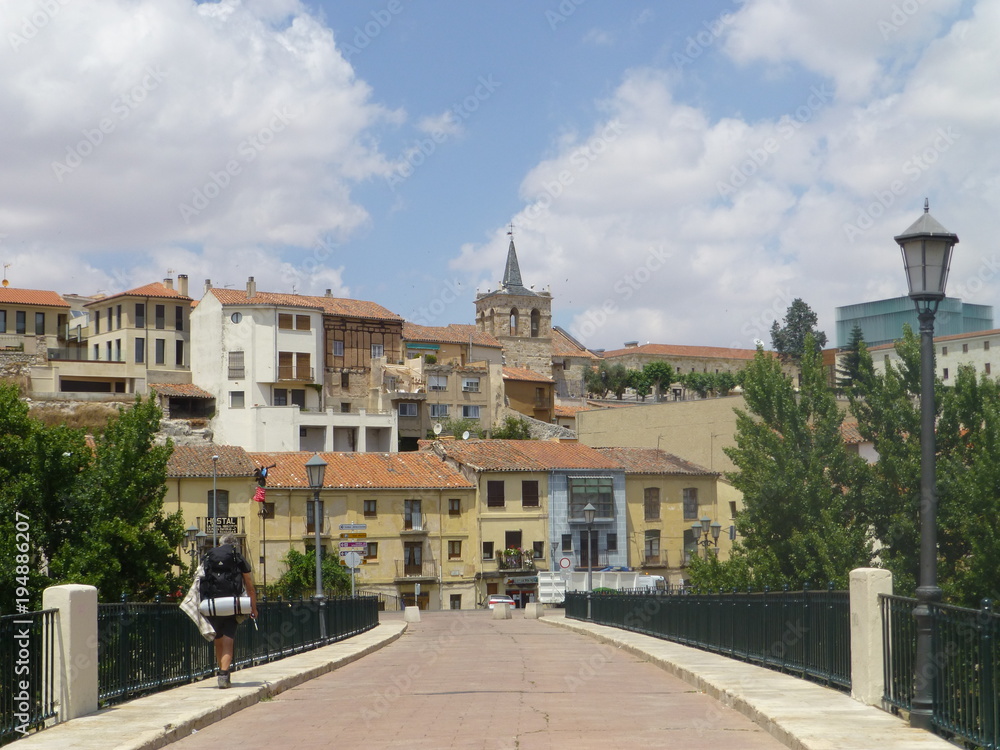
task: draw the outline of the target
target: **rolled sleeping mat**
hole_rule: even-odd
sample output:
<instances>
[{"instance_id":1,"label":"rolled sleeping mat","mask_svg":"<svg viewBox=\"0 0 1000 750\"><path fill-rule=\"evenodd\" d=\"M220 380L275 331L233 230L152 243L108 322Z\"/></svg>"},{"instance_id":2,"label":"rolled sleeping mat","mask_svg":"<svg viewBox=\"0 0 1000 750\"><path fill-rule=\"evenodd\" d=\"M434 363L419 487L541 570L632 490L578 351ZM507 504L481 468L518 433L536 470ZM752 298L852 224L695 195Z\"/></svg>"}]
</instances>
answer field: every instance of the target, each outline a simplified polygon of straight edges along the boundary
<instances>
[{"instance_id":1,"label":"rolled sleeping mat","mask_svg":"<svg viewBox=\"0 0 1000 750\"><path fill-rule=\"evenodd\" d=\"M220 616L249 615L251 612L251 602L249 597L245 596L229 596L227 597L220 597L202 600L199 605L199 609L202 614L206 616Z\"/></svg>"}]
</instances>

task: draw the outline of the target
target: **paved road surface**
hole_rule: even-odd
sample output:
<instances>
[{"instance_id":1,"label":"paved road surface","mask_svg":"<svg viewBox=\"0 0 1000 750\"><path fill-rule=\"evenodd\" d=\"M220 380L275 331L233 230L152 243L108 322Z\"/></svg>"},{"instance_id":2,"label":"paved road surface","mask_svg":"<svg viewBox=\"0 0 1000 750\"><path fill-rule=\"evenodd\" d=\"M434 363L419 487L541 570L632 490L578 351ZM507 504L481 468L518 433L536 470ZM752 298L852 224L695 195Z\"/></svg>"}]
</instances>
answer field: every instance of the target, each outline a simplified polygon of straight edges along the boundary
<instances>
[{"instance_id":1,"label":"paved road surface","mask_svg":"<svg viewBox=\"0 0 1000 750\"><path fill-rule=\"evenodd\" d=\"M488 611L460 612L426 612L398 641L364 658L240 712L172 745L178 750L318 748L329 747L374 750L386 748L488 750L611 750L615 748L647 748L775 750L784 746L746 718L652 665L581 635L514 614L512 620L493 620ZM242 682L239 671L233 675L234 685Z\"/></svg>"}]
</instances>

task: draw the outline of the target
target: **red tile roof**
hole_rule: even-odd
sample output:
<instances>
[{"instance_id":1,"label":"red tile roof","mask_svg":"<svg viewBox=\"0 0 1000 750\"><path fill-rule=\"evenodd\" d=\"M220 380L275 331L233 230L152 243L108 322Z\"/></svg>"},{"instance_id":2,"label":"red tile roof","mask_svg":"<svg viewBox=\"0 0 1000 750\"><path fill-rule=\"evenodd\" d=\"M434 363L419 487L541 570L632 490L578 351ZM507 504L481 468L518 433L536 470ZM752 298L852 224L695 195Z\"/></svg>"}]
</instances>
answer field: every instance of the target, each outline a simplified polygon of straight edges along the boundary
<instances>
[{"instance_id":1,"label":"red tile roof","mask_svg":"<svg viewBox=\"0 0 1000 750\"><path fill-rule=\"evenodd\" d=\"M646 344L641 346L629 347L617 350L603 352L604 359L639 354L651 356L672 357L715 358L722 359L752 360L756 354L756 349L740 349L716 347L653 344Z\"/></svg>"},{"instance_id":2,"label":"red tile roof","mask_svg":"<svg viewBox=\"0 0 1000 750\"><path fill-rule=\"evenodd\" d=\"M437 450L460 463L476 469L491 471L544 471L558 469L584 469L607 470L619 469L620 465L609 459L591 447L576 443L524 440L481 440L472 439L460 441L437 441L421 447Z\"/></svg>"},{"instance_id":3,"label":"red tile roof","mask_svg":"<svg viewBox=\"0 0 1000 750\"><path fill-rule=\"evenodd\" d=\"M168 477L230 477L252 476L255 466L249 455L243 448L236 446L208 444L210 445L175 445L168 461L166 473ZM213 462L213 456L218 456L218 460Z\"/></svg>"},{"instance_id":4,"label":"red tile roof","mask_svg":"<svg viewBox=\"0 0 1000 750\"><path fill-rule=\"evenodd\" d=\"M430 453L414 452L397 453L320 453L327 465L323 488L345 489L473 489L473 485L457 470ZM315 454L310 452L290 453L249 453L249 457L260 466L277 465L268 471L268 487L308 488L305 464Z\"/></svg>"},{"instance_id":5,"label":"red tile roof","mask_svg":"<svg viewBox=\"0 0 1000 750\"><path fill-rule=\"evenodd\" d=\"M0 287L0 304L17 304L69 308L69 304L57 293L53 291L14 288L10 287Z\"/></svg>"},{"instance_id":6,"label":"red tile roof","mask_svg":"<svg viewBox=\"0 0 1000 750\"><path fill-rule=\"evenodd\" d=\"M526 368L514 367L508 367L504 366L502 371L504 380L551 383L555 382L550 378Z\"/></svg>"},{"instance_id":7,"label":"red tile roof","mask_svg":"<svg viewBox=\"0 0 1000 750\"><path fill-rule=\"evenodd\" d=\"M841 434L845 443L849 445L855 445L866 442L865 438L861 435L856 422L844 422L841 426Z\"/></svg>"},{"instance_id":8,"label":"red tile roof","mask_svg":"<svg viewBox=\"0 0 1000 750\"><path fill-rule=\"evenodd\" d=\"M551 334L551 348L553 357L580 357L597 360L599 357L580 345L569 337L557 327L553 327Z\"/></svg>"},{"instance_id":9,"label":"red tile roof","mask_svg":"<svg viewBox=\"0 0 1000 750\"><path fill-rule=\"evenodd\" d=\"M154 390L158 394L164 396L201 398L212 399L216 397L213 394L193 384L164 384L150 383L149 388Z\"/></svg>"},{"instance_id":10,"label":"red tile roof","mask_svg":"<svg viewBox=\"0 0 1000 750\"><path fill-rule=\"evenodd\" d=\"M687 461L676 456L654 448L626 447L600 447L595 449L624 468L626 474L671 474L715 476L719 473Z\"/></svg>"},{"instance_id":11,"label":"red tile roof","mask_svg":"<svg viewBox=\"0 0 1000 750\"><path fill-rule=\"evenodd\" d=\"M253 297L248 297L245 290L213 288L208 291L224 305L259 305L308 308L318 310L330 315L367 319L401 321L401 317L374 302L342 298L263 292L257 291Z\"/></svg>"},{"instance_id":12,"label":"red tile roof","mask_svg":"<svg viewBox=\"0 0 1000 750\"><path fill-rule=\"evenodd\" d=\"M143 297L160 298L191 302L192 300L189 296L183 295L175 289L170 288L161 282L155 282L146 285L98 299L93 302L87 303L85 307L106 303L110 300L123 297Z\"/></svg>"},{"instance_id":13,"label":"red tile roof","mask_svg":"<svg viewBox=\"0 0 1000 750\"><path fill-rule=\"evenodd\" d=\"M445 326L424 326L404 321L403 330L403 337L404 341L436 343L445 343L468 344L471 338L473 345L495 348L502 348L501 343L491 335L477 330L475 325L469 324L449 324Z\"/></svg>"},{"instance_id":14,"label":"red tile roof","mask_svg":"<svg viewBox=\"0 0 1000 750\"><path fill-rule=\"evenodd\" d=\"M574 417L578 412L592 410L595 408L590 406L579 406L561 405L557 404L554 408L554 414L558 417Z\"/></svg>"}]
</instances>

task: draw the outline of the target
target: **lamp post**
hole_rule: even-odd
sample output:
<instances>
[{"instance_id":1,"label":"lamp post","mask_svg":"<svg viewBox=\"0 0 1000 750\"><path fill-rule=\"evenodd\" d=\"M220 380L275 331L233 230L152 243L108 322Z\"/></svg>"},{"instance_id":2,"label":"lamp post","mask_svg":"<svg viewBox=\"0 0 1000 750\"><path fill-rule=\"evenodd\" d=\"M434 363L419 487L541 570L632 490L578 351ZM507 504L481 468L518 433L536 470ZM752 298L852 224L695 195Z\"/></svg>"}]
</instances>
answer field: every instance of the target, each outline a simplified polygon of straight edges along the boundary
<instances>
[{"instance_id":1,"label":"lamp post","mask_svg":"<svg viewBox=\"0 0 1000 750\"><path fill-rule=\"evenodd\" d=\"M919 581L916 592L917 604L913 612L916 623L917 639L914 667L914 693L910 715L910 725L915 728L931 730L934 707L934 681L933 607L941 598L941 589L937 586L936 473L936 456L934 386L935 373L933 339L934 321L940 300L944 298L953 247L959 241L957 235L949 232L929 214L929 202L925 199L924 214L900 235L894 238L901 249L908 282L909 294L917 309L921 340L921 428L920 432L921 464Z\"/></svg>"},{"instance_id":2,"label":"lamp post","mask_svg":"<svg viewBox=\"0 0 1000 750\"><path fill-rule=\"evenodd\" d=\"M213 467L213 481L212 504L212 512L213 516L212 521L213 549L217 544L217 520L218 516L217 511L217 464L219 457L218 455L212 455Z\"/></svg>"},{"instance_id":3,"label":"lamp post","mask_svg":"<svg viewBox=\"0 0 1000 750\"><path fill-rule=\"evenodd\" d=\"M717 551L718 546L718 542L721 532L721 525L718 521L713 522L707 517L702 517L698 523L693 524L691 528L695 536L695 543L704 547L705 560L709 559L709 549L710 545L714 545ZM699 535L704 538L698 539Z\"/></svg>"},{"instance_id":4,"label":"lamp post","mask_svg":"<svg viewBox=\"0 0 1000 750\"><path fill-rule=\"evenodd\" d=\"M325 608L325 599L322 584L322 558L321 535L320 489L323 485L327 463L317 453L305 463L309 487L314 490L313 499L313 514L315 541L315 574L316 578L314 599L318 602L320 618L320 632L321 638L325 639L326 635Z\"/></svg>"},{"instance_id":5,"label":"lamp post","mask_svg":"<svg viewBox=\"0 0 1000 750\"><path fill-rule=\"evenodd\" d=\"M185 544L186 550L191 557L191 563L190 567L192 574L196 567L195 562L198 550L198 534L202 533L197 525L192 524L185 529Z\"/></svg>"},{"instance_id":6,"label":"lamp post","mask_svg":"<svg viewBox=\"0 0 1000 750\"><path fill-rule=\"evenodd\" d=\"M589 502L583 509L584 519L587 525L587 547L588 559L587 598L587 619L590 620L592 612L592 597L593 587L592 583L593 553L593 524L596 513L596 508Z\"/></svg>"}]
</instances>

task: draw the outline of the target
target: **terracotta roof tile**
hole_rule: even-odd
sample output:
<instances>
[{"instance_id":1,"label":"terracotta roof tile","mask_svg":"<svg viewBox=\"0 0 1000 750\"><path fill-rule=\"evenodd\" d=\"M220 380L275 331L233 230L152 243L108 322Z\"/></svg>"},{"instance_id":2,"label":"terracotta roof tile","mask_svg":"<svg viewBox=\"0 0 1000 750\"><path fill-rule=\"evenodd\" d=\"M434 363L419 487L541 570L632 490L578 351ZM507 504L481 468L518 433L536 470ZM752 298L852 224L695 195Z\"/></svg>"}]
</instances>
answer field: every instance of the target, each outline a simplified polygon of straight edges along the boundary
<instances>
[{"instance_id":1,"label":"terracotta roof tile","mask_svg":"<svg viewBox=\"0 0 1000 750\"><path fill-rule=\"evenodd\" d=\"M622 467L627 474L670 474L716 476L719 474L711 470L655 448L625 447L600 447L595 449Z\"/></svg>"},{"instance_id":2,"label":"terracotta roof tile","mask_svg":"<svg viewBox=\"0 0 1000 750\"><path fill-rule=\"evenodd\" d=\"M475 488L460 472L430 453L405 452L401 453L320 453L327 465L323 488L358 489L468 489ZM268 486L305 489L308 485L305 463L315 454L311 452L290 453L249 453L249 457L260 466L277 465L268 472Z\"/></svg>"},{"instance_id":3,"label":"terracotta roof tile","mask_svg":"<svg viewBox=\"0 0 1000 750\"><path fill-rule=\"evenodd\" d=\"M14 288L10 287L0 287L0 304L19 304L69 308L69 304L57 293L53 291Z\"/></svg>"},{"instance_id":4,"label":"terracotta roof tile","mask_svg":"<svg viewBox=\"0 0 1000 750\"><path fill-rule=\"evenodd\" d=\"M856 422L844 422L841 426L841 433L845 443L849 445L855 445L866 442L865 438L861 435Z\"/></svg>"},{"instance_id":5,"label":"terracotta roof tile","mask_svg":"<svg viewBox=\"0 0 1000 750\"><path fill-rule=\"evenodd\" d=\"M640 354L652 356L695 357L748 360L752 360L756 354L756 349L740 349L715 347L654 344L646 344L641 346L629 347L617 350L603 352L604 359Z\"/></svg>"},{"instance_id":6,"label":"terracotta roof tile","mask_svg":"<svg viewBox=\"0 0 1000 750\"><path fill-rule=\"evenodd\" d=\"M551 335L552 357L580 357L597 360L599 357L577 343L558 327L553 327Z\"/></svg>"},{"instance_id":7,"label":"terracotta roof tile","mask_svg":"<svg viewBox=\"0 0 1000 750\"><path fill-rule=\"evenodd\" d=\"M579 406L561 405L557 404L554 408L554 416L571 417L582 411L594 410L594 407L588 406Z\"/></svg>"},{"instance_id":8,"label":"terracotta roof tile","mask_svg":"<svg viewBox=\"0 0 1000 750\"><path fill-rule=\"evenodd\" d=\"M424 326L404 321L403 330L403 341L438 343L447 343L468 344L471 336L473 345L496 348L502 348L501 343L491 335L477 330L475 325L469 324L449 324L445 326Z\"/></svg>"},{"instance_id":9,"label":"terracotta roof tile","mask_svg":"<svg viewBox=\"0 0 1000 750\"><path fill-rule=\"evenodd\" d=\"M481 440L471 439L462 441L437 441L421 448L437 449L458 462L480 470L497 471L544 471L558 469L583 469L610 470L619 469L619 465L592 448L578 443L563 443L546 441L518 440Z\"/></svg>"},{"instance_id":10,"label":"terracotta roof tile","mask_svg":"<svg viewBox=\"0 0 1000 750\"><path fill-rule=\"evenodd\" d=\"M253 297L248 297L245 290L213 288L208 291L224 305L257 305L295 307L319 310L329 315L367 319L401 321L401 317L374 302L352 299L263 292L257 291Z\"/></svg>"},{"instance_id":11,"label":"terracotta roof tile","mask_svg":"<svg viewBox=\"0 0 1000 750\"><path fill-rule=\"evenodd\" d=\"M504 380L523 381L551 383L555 382L550 378L526 368L514 367L508 367L504 366L502 371Z\"/></svg>"},{"instance_id":12,"label":"terracotta roof tile","mask_svg":"<svg viewBox=\"0 0 1000 750\"><path fill-rule=\"evenodd\" d=\"M161 282L156 282L101 298L84 306L86 307L101 304L113 299L130 296L135 297L148 297L155 298L174 299L180 301L192 301L190 297L182 294L175 289L170 288Z\"/></svg>"},{"instance_id":13,"label":"terracotta roof tile","mask_svg":"<svg viewBox=\"0 0 1000 750\"><path fill-rule=\"evenodd\" d=\"M193 445L175 446L167 464L167 477L212 477L215 468L214 477L247 477L252 476L255 466L249 455L243 448L237 446L211 445ZM213 461L212 456L219 456L217 463Z\"/></svg>"},{"instance_id":14,"label":"terracotta roof tile","mask_svg":"<svg viewBox=\"0 0 1000 750\"><path fill-rule=\"evenodd\" d=\"M164 384L150 383L149 388L155 390L159 395L181 397L188 397L212 399L216 397L211 393L193 384Z\"/></svg>"}]
</instances>

